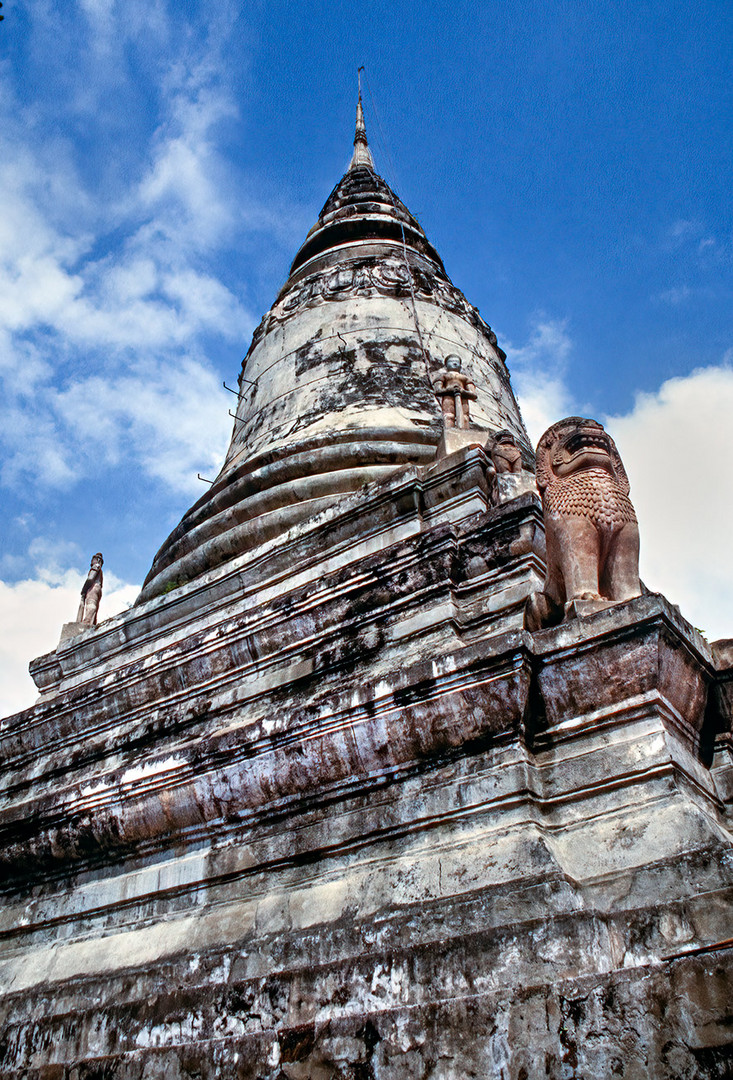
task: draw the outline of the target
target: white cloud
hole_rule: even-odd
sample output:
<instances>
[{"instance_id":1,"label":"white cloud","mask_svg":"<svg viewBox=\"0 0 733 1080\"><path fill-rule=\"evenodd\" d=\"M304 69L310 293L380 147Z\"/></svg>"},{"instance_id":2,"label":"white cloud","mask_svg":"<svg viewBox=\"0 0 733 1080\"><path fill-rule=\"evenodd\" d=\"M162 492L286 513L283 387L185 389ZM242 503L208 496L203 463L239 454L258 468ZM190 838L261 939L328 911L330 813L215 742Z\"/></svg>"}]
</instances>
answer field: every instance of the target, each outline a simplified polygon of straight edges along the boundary
<instances>
[{"instance_id":1,"label":"white cloud","mask_svg":"<svg viewBox=\"0 0 733 1080\"><path fill-rule=\"evenodd\" d=\"M85 0L77 17L95 51L114 50L115 58L80 67L89 76L80 101L69 101L68 114L93 110L89 122L98 144L110 142L109 157L121 159L104 183L83 178L74 165L75 141L49 128L43 106L24 108L8 78L0 90L6 121L0 134L0 183L5 197L0 227L0 444L4 450L0 482L10 487L33 482L44 488L69 488L107 465L130 462L176 490L197 491L196 471L215 471L223 455L229 428L218 377L204 354L204 338L244 346L255 321L220 273L219 251L255 225L241 211L241 189L219 148L218 125L238 115L220 46L233 16L226 2L215 3L204 28L189 26L185 19L169 24L163 5ZM121 94L132 79L122 48L132 25L146 30L137 63L148 66L149 91L157 103L157 126L143 145L131 144L107 111L115 78ZM36 49L51 48L48 7L41 1L34 7ZM163 76L155 38L177 57ZM79 72L70 81L86 81Z\"/></svg>"},{"instance_id":2,"label":"white cloud","mask_svg":"<svg viewBox=\"0 0 733 1080\"><path fill-rule=\"evenodd\" d=\"M211 477L221 466L231 432L231 420L226 411L221 383L205 360L185 355L172 361L130 363L127 370L114 375L79 377L63 388L45 388L42 409L29 402L20 407L10 401L0 406L0 421L6 446L0 477L7 485L32 484L37 490L47 487L67 490L84 477L99 475L106 467L130 467L162 481L171 492L200 493L197 471Z\"/></svg>"},{"instance_id":3,"label":"white cloud","mask_svg":"<svg viewBox=\"0 0 733 1080\"><path fill-rule=\"evenodd\" d=\"M733 501L730 496L733 473L733 443L730 437L730 418L733 413L733 368L725 364L697 370L685 377L667 380L655 394L638 394L633 410L628 415L608 417L606 422L619 447L632 484L632 497L639 519L642 543L641 572L646 584L679 605L685 617L703 630L710 640L733 635L733 563L730 557L730 536L733 529Z\"/></svg>"},{"instance_id":4,"label":"white cloud","mask_svg":"<svg viewBox=\"0 0 733 1080\"><path fill-rule=\"evenodd\" d=\"M223 165L212 139L213 129L223 120L237 115L232 102L218 87L209 86L189 74L184 85L174 91L169 102L169 116L156 135L150 166L139 187L138 194L141 205L157 212L159 228L182 245L200 247L218 241L234 219L234 209L221 194L225 190Z\"/></svg>"},{"instance_id":5,"label":"white cloud","mask_svg":"<svg viewBox=\"0 0 733 1080\"><path fill-rule=\"evenodd\" d=\"M198 491L197 471L218 471L231 433L231 422L223 406L221 386L209 366L188 356L171 366L153 365L113 378L89 378L56 395L55 407L67 430L73 435L70 444L84 446L86 454L97 460L103 459L115 465L125 456L132 457L138 465L176 491Z\"/></svg>"},{"instance_id":6,"label":"white cloud","mask_svg":"<svg viewBox=\"0 0 733 1080\"><path fill-rule=\"evenodd\" d=\"M704 631L709 640L733 635L733 562L730 558L730 537L733 533L733 500L730 493L733 474L733 441L730 436L730 418L733 414L733 349L727 351L720 365L696 370L686 376L667 380L655 393L637 394L633 409L625 415L606 416L575 403L565 380L565 364L573 345L564 320L540 319L535 325L526 346L507 349L524 422L534 443L552 422L575 413L598 415L617 442L632 485L631 495L639 518L641 537L641 576L649 588L663 593L670 601L680 606L683 616ZM685 237L698 230L697 223L677 222L675 236Z\"/></svg>"},{"instance_id":7,"label":"white cloud","mask_svg":"<svg viewBox=\"0 0 733 1080\"><path fill-rule=\"evenodd\" d=\"M39 569L37 577L10 584L0 581L0 609L3 615L0 625L0 716L6 716L32 705L39 694L28 673L29 660L55 648L58 643L62 625L75 619L79 602L80 591L85 575L73 570L60 571L58 567L46 566ZM105 574L105 586L100 606L100 622L131 606L140 588L118 581L113 575Z\"/></svg>"},{"instance_id":8,"label":"white cloud","mask_svg":"<svg viewBox=\"0 0 733 1080\"><path fill-rule=\"evenodd\" d=\"M214 331L229 338L244 337L253 324L252 318L225 284L198 266L199 258L221 239L234 220L233 187L210 136L220 119L235 112L224 89L193 84L187 91L178 89L167 105L172 118L162 124L168 134L154 136L148 175L116 201L87 190L63 157L48 160L37 134L13 124L0 141L0 183L4 192L4 213L0 222L0 328L15 334L42 329L62 337L66 346L157 349L176 346L198 333ZM114 228L122 236L108 255L94 258L90 254ZM65 207L75 205L77 214L69 221Z\"/></svg>"},{"instance_id":9,"label":"white cloud","mask_svg":"<svg viewBox=\"0 0 733 1080\"><path fill-rule=\"evenodd\" d=\"M540 317L534 322L528 342L519 348L507 343L506 349L512 373L512 378L523 419L531 439L535 445L546 429L557 420L571 413L573 408L572 397L565 383L566 364L572 348L572 341L568 332L567 321Z\"/></svg>"},{"instance_id":10,"label":"white cloud","mask_svg":"<svg viewBox=\"0 0 733 1080\"><path fill-rule=\"evenodd\" d=\"M75 236L64 234L46 217L42 203L36 189L43 164L15 139L7 137L0 140L0 181L4 194L4 208L0 223L0 327L10 332L23 331L37 324L54 325L66 305L73 302L83 288L83 280L70 269L88 245L88 239L81 231ZM73 184L72 178L66 177L66 183Z\"/></svg>"}]
</instances>

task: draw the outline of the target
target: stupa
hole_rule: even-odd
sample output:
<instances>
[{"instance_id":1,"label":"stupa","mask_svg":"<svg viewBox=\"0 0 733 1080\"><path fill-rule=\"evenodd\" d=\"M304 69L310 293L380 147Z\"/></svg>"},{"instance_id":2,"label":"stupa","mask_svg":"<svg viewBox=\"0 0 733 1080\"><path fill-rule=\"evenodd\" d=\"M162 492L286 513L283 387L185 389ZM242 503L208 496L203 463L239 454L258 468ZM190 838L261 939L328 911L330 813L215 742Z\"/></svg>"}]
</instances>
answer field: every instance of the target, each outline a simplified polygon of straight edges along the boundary
<instances>
[{"instance_id":1,"label":"stupa","mask_svg":"<svg viewBox=\"0 0 733 1080\"><path fill-rule=\"evenodd\" d=\"M442 415L431 380L451 354L459 359L477 386L465 428L452 429L452 439L480 445L489 430L510 429L532 460L532 450L513 395L503 354L492 331L446 276L443 264L419 224L374 170L359 101L353 157L348 170L332 192L294 260L288 278L275 303L261 321L243 365L233 435L224 465L214 484L185 517L157 554L140 597L144 601L291 527L366 485L389 477L409 463L426 465L434 459L443 430Z\"/></svg>"},{"instance_id":2,"label":"stupa","mask_svg":"<svg viewBox=\"0 0 733 1080\"><path fill-rule=\"evenodd\" d=\"M616 449L590 421L575 420L541 443L537 468L496 336L451 280L420 225L375 170L359 101L352 160L294 259L287 281L256 331L241 372L231 445L217 479L161 546L133 609L93 626L97 610L66 627L58 648L30 664L41 697L34 707L0 722L0 860L2 875L0 1075L11 1080L150 1080L155 1077L258 1080L424 1080L732 1076L733 642L707 643L664 597L628 585L636 533L621 465L597 466ZM603 488L603 514L624 511L623 595L602 594L614 545L563 519L547 492L583 453ZM573 592L571 578L580 563L585 592ZM587 496L571 475L573 507ZM101 590L101 555L88 580Z\"/></svg>"}]
</instances>

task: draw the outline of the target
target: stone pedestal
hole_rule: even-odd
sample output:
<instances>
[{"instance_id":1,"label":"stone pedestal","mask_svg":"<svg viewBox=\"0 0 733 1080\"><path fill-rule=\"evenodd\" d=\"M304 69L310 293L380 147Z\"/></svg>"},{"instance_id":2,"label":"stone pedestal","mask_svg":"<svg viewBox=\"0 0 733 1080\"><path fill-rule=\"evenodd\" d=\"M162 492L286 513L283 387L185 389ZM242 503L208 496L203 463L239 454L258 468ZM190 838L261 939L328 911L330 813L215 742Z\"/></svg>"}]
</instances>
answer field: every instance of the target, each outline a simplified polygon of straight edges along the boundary
<instances>
[{"instance_id":1,"label":"stone pedestal","mask_svg":"<svg viewBox=\"0 0 733 1080\"><path fill-rule=\"evenodd\" d=\"M473 446L486 447L490 440L490 432L486 430L474 429L444 428L436 455L437 461L458 451Z\"/></svg>"},{"instance_id":2,"label":"stone pedestal","mask_svg":"<svg viewBox=\"0 0 733 1080\"><path fill-rule=\"evenodd\" d=\"M538 495L537 487L534 475L526 469L518 473L500 473L495 475L496 498L497 502L502 503L508 502L522 495L531 493Z\"/></svg>"},{"instance_id":3,"label":"stone pedestal","mask_svg":"<svg viewBox=\"0 0 733 1080\"><path fill-rule=\"evenodd\" d=\"M91 628L83 623L74 621L63 624L62 627L59 642L59 646L70 639L75 637Z\"/></svg>"},{"instance_id":4,"label":"stone pedestal","mask_svg":"<svg viewBox=\"0 0 733 1080\"><path fill-rule=\"evenodd\" d=\"M597 612L605 610L608 608L615 606L615 602L602 599L592 599L586 600L574 599L565 606L565 620L571 620L586 617Z\"/></svg>"}]
</instances>

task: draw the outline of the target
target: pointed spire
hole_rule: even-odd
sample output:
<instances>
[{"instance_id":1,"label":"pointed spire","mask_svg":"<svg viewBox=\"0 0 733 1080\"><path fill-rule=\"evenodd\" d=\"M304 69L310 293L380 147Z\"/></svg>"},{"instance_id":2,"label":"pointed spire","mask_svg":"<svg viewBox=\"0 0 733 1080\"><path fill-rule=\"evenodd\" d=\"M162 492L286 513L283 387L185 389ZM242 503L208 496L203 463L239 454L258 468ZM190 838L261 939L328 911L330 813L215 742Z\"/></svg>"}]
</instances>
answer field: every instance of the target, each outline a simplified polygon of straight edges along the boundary
<instances>
[{"instance_id":1,"label":"pointed spire","mask_svg":"<svg viewBox=\"0 0 733 1080\"><path fill-rule=\"evenodd\" d=\"M359 73L359 92L356 116L356 122L354 142L354 150L348 171L364 166L374 171L374 162L368 145L362 105L361 86L361 67Z\"/></svg>"}]
</instances>

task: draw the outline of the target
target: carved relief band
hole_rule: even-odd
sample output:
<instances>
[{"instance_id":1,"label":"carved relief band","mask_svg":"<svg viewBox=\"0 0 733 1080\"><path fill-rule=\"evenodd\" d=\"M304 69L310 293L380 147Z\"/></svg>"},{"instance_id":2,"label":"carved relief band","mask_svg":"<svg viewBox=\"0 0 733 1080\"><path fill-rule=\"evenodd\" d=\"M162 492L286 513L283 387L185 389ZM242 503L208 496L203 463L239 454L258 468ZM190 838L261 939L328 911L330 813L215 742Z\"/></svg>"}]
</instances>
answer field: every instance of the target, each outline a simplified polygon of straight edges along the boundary
<instances>
[{"instance_id":1,"label":"carved relief band","mask_svg":"<svg viewBox=\"0 0 733 1080\"><path fill-rule=\"evenodd\" d=\"M412 292L416 297L432 299L443 308L462 316L487 335L490 343L504 360L506 355L498 348L496 336L477 311L451 283L412 265L408 266L397 258L358 263L352 267L325 270L296 283L280 298L266 318L282 321L306 308L324 301L339 300L349 295L407 297Z\"/></svg>"}]
</instances>

